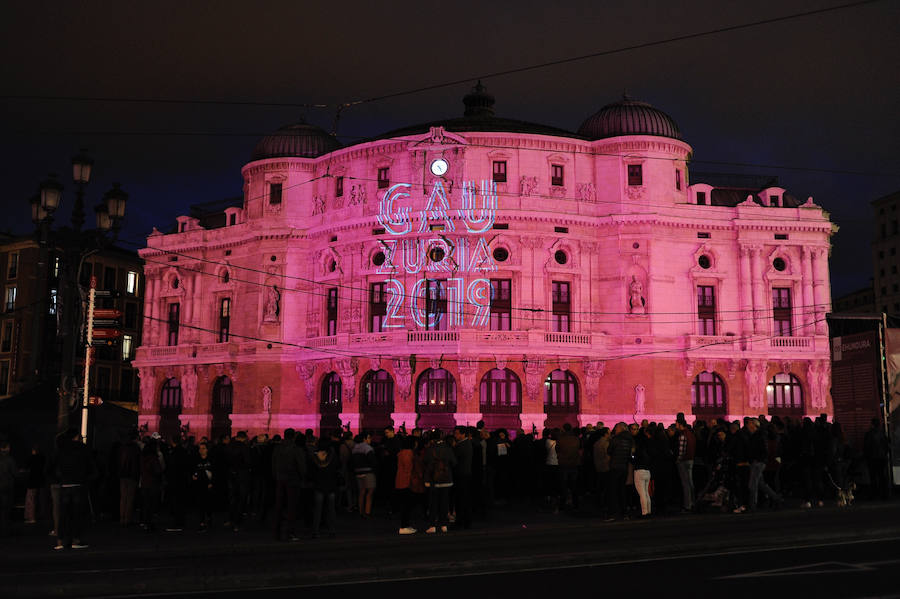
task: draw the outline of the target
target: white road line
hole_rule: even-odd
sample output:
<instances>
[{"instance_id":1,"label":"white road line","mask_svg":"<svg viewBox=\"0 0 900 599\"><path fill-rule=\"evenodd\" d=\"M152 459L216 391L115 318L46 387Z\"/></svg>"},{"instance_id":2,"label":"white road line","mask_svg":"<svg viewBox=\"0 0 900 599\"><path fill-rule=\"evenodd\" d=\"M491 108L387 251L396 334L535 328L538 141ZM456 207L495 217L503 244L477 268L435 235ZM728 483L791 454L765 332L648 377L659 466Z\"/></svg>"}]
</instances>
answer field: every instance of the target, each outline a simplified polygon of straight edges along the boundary
<instances>
[{"instance_id":1,"label":"white road line","mask_svg":"<svg viewBox=\"0 0 900 599\"><path fill-rule=\"evenodd\" d=\"M475 577L510 574L530 573L559 570L583 569L702 558L711 558L734 555L740 555L853 545L900 541L900 536L879 538L795 545L784 547L771 547L735 550L710 553L699 553L590 563L488 571L435 574L392 578L373 578L357 580L249 587L234 589L233 592L248 593L259 591L269 591L384 583L421 581L450 578ZM139 593L135 592L119 595L103 595L103 599L132 599L140 597L175 597L230 592L230 589L207 589L205 590Z\"/></svg>"}]
</instances>

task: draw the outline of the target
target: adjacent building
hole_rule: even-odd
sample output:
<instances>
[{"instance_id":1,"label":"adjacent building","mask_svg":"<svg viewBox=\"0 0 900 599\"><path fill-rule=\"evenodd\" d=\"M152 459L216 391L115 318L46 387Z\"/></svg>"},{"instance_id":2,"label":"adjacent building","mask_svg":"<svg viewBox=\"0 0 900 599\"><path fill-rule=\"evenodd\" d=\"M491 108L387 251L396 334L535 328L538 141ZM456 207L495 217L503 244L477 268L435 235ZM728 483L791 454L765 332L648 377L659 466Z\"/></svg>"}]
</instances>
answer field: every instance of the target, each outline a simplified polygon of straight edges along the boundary
<instances>
[{"instance_id":1,"label":"adjacent building","mask_svg":"<svg viewBox=\"0 0 900 599\"><path fill-rule=\"evenodd\" d=\"M873 243L874 293L874 304L878 312L894 315L900 315L900 280L898 248L900 248L900 215L898 215L898 204L900 204L900 190L873 201L874 219Z\"/></svg>"},{"instance_id":2,"label":"adjacent building","mask_svg":"<svg viewBox=\"0 0 900 599\"><path fill-rule=\"evenodd\" d=\"M493 98L480 85L464 98L464 116L407 127L346 147L315 126L303 122L284 127L258 142L242 172L245 187L239 204L222 206L214 222L206 213L180 216L175 234L152 233L140 253L144 261L146 330L134 364L140 374L140 422L152 430L219 435L234 429L264 430L436 426L484 422L490 427L523 428L647 419L671 422L679 411L705 418L766 414L795 417L831 412L829 343L824 315L832 309L828 262L833 224L813 199L799 200L782 187L714 184L690 175L691 148L670 115L630 97L603 107L574 132L495 116Z\"/></svg>"}]
</instances>

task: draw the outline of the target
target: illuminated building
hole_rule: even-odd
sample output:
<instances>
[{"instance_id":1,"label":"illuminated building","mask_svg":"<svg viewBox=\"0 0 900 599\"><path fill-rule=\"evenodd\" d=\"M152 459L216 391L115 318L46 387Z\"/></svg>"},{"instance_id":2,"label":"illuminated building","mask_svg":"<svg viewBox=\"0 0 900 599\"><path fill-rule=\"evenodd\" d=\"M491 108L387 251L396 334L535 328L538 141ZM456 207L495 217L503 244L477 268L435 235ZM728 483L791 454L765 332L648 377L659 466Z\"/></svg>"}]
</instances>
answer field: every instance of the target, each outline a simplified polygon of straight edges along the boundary
<instances>
[{"instance_id":1,"label":"illuminated building","mask_svg":"<svg viewBox=\"0 0 900 599\"><path fill-rule=\"evenodd\" d=\"M447 426L485 421L487 427L523 428L643 419L671 422L678 411L700 417L831 413L828 339L824 317L831 307L828 259L832 226L826 213L810 199L801 203L780 187L744 189L692 182L688 165L692 150L669 115L629 98L602 108L573 132L494 116L494 99L479 86L465 98L465 116L401 129L347 147L314 126L299 122L260 140L243 170L243 201L218 213L218 223L183 215L174 234L152 233L145 249L147 335L135 361L141 376L141 423L169 432L187 424L192 434L336 427Z\"/></svg>"}]
</instances>

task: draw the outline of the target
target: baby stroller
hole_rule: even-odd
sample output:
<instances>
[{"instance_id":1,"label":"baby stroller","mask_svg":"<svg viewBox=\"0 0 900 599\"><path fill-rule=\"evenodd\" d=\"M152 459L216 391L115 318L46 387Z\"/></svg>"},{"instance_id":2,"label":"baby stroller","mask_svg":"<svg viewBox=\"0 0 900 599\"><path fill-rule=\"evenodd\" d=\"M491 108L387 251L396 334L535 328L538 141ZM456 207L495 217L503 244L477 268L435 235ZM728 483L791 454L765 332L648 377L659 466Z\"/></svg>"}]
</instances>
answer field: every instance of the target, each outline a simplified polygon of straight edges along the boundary
<instances>
[{"instance_id":1,"label":"baby stroller","mask_svg":"<svg viewBox=\"0 0 900 599\"><path fill-rule=\"evenodd\" d=\"M722 456L715 461L709 481L703 489L699 492L696 504L698 512L706 512L718 509L721 513L734 509L736 496L734 492L736 482L732 460L726 456Z\"/></svg>"}]
</instances>

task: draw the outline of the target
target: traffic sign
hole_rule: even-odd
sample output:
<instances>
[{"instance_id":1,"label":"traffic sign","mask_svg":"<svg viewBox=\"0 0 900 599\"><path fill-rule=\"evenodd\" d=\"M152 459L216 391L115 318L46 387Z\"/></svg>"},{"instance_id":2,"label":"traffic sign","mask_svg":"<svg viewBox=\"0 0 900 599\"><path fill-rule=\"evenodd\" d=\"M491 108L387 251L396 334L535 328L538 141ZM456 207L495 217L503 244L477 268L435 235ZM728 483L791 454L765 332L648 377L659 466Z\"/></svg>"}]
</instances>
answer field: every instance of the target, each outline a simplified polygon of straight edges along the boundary
<instances>
[{"instance_id":1,"label":"traffic sign","mask_svg":"<svg viewBox=\"0 0 900 599\"><path fill-rule=\"evenodd\" d=\"M117 319L99 319L95 318L93 321L93 327L106 328L121 327L121 321Z\"/></svg>"},{"instance_id":2,"label":"traffic sign","mask_svg":"<svg viewBox=\"0 0 900 599\"><path fill-rule=\"evenodd\" d=\"M100 298L120 298L121 292L117 290L95 290L95 297Z\"/></svg>"},{"instance_id":3,"label":"traffic sign","mask_svg":"<svg viewBox=\"0 0 900 599\"><path fill-rule=\"evenodd\" d=\"M92 337L99 340L106 339L114 339L118 338L122 336L122 331L117 329L101 328L95 328L92 333Z\"/></svg>"},{"instance_id":4,"label":"traffic sign","mask_svg":"<svg viewBox=\"0 0 900 599\"><path fill-rule=\"evenodd\" d=\"M110 309L94 308L93 314L95 326L100 319L117 319L122 317L122 311L114 309ZM99 291L95 293L99 295Z\"/></svg>"},{"instance_id":5,"label":"traffic sign","mask_svg":"<svg viewBox=\"0 0 900 599\"><path fill-rule=\"evenodd\" d=\"M89 406L98 406L102 405L103 401L101 397L97 396L90 396L88 402Z\"/></svg>"}]
</instances>

